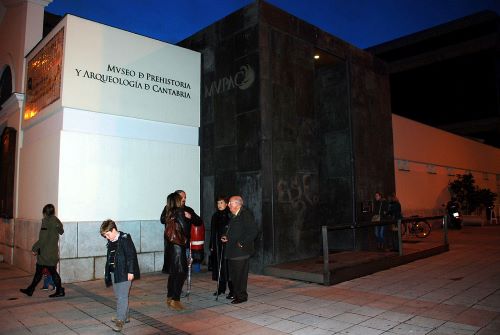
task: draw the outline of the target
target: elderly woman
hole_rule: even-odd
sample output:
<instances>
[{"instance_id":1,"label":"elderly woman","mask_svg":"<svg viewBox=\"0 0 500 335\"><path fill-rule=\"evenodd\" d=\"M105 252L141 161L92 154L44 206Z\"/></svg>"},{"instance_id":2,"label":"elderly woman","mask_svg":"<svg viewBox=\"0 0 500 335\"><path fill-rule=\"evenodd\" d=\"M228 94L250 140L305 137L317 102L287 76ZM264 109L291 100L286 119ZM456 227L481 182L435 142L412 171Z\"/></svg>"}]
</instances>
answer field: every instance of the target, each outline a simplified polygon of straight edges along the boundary
<instances>
[{"instance_id":1,"label":"elderly woman","mask_svg":"<svg viewBox=\"0 0 500 335\"><path fill-rule=\"evenodd\" d=\"M57 264L59 260L59 249L58 244L59 238L64 232L63 226L59 219L55 215L55 208L53 204L48 204L43 207L42 213L43 217L38 240L33 244L32 249L33 255L37 257L36 270L31 285L24 289L20 289L21 292L31 297L36 287L41 280L43 275L43 269L46 268L52 277L54 284L56 288L56 292L50 295L51 298L65 296L64 288L61 285L61 279L56 269Z\"/></svg>"},{"instance_id":2,"label":"elderly woman","mask_svg":"<svg viewBox=\"0 0 500 335\"><path fill-rule=\"evenodd\" d=\"M227 234L228 228L229 228L230 214L226 198L220 195L217 199L217 210L213 215L211 221L211 235L209 248L211 252L212 262L212 278L214 281L218 281L217 291L213 294L217 296L225 293L227 285L229 288L228 298L234 299L233 287L231 282L228 277L227 261L225 258L225 254L221 237Z\"/></svg>"}]
</instances>

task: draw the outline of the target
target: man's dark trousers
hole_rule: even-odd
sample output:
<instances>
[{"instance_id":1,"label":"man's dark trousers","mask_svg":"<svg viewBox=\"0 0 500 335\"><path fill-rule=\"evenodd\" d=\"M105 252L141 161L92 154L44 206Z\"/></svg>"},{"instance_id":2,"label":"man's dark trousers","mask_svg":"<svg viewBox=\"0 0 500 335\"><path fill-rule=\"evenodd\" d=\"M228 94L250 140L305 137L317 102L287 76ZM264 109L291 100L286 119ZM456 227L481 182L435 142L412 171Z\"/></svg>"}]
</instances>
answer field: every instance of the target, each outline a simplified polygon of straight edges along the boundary
<instances>
[{"instance_id":1,"label":"man's dark trousers","mask_svg":"<svg viewBox=\"0 0 500 335\"><path fill-rule=\"evenodd\" d=\"M235 299L242 301L247 301L248 297L247 288L249 268L249 257L242 259L229 259L229 272L230 280L232 281Z\"/></svg>"}]
</instances>

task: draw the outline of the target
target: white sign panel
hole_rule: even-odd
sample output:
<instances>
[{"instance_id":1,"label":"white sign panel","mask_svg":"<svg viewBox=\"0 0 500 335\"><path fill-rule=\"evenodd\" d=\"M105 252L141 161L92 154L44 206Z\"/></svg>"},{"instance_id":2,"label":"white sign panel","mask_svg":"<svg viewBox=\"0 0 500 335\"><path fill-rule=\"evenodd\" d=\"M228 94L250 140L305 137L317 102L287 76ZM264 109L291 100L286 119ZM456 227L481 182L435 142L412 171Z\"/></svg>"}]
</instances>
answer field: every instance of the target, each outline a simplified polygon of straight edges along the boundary
<instances>
[{"instance_id":1,"label":"white sign panel","mask_svg":"<svg viewBox=\"0 0 500 335\"><path fill-rule=\"evenodd\" d=\"M67 15L66 22L65 53L63 75L62 106L110 114L198 127L199 123L200 99L200 54L196 52L73 16Z\"/></svg>"}]
</instances>

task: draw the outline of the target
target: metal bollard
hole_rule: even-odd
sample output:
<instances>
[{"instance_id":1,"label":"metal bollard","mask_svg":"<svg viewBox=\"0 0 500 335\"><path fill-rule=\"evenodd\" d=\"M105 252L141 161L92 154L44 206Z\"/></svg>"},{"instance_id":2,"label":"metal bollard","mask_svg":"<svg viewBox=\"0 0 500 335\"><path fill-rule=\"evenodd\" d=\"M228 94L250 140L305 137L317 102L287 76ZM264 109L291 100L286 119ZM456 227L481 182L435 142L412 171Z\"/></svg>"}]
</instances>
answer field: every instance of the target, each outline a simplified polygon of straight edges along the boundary
<instances>
[{"instance_id":1,"label":"metal bollard","mask_svg":"<svg viewBox=\"0 0 500 335\"><path fill-rule=\"evenodd\" d=\"M445 215L443 217L443 221L444 239L444 245L448 245L449 241L448 240L448 217L449 216Z\"/></svg>"},{"instance_id":2,"label":"metal bollard","mask_svg":"<svg viewBox=\"0 0 500 335\"><path fill-rule=\"evenodd\" d=\"M329 260L329 248L328 243L327 226L322 226L322 231L323 253L323 279L324 285L330 285L330 281Z\"/></svg>"},{"instance_id":3,"label":"metal bollard","mask_svg":"<svg viewBox=\"0 0 500 335\"><path fill-rule=\"evenodd\" d=\"M403 256L402 240L401 227L401 220L400 218L397 222L398 238L398 244L399 256Z\"/></svg>"}]
</instances>

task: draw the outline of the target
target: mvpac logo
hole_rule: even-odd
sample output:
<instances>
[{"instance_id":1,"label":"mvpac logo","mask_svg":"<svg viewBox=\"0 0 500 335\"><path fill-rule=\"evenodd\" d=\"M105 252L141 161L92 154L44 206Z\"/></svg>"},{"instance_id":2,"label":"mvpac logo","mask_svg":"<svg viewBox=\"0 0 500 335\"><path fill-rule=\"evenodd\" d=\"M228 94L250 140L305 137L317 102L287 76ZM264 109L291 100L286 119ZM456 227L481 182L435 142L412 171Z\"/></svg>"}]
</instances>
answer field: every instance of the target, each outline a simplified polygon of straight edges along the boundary
<instances>
[{"instance_id":1,"label":"mvpac logo","mask_svg":"<svg viewBox=\"0 0 500 335\"><path fill-rule=\"evenodd\" d=\"M210 87L205 86L205 98L215 96L233 89L237 87L241 90L245 90L252 86L255 80L255 73L252 67L248 64L247 64L240 67L238 71L232 75L223 77L218 80L211 82Z\"/></svg>"}]
</instances>

